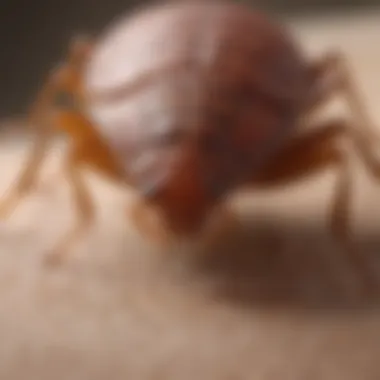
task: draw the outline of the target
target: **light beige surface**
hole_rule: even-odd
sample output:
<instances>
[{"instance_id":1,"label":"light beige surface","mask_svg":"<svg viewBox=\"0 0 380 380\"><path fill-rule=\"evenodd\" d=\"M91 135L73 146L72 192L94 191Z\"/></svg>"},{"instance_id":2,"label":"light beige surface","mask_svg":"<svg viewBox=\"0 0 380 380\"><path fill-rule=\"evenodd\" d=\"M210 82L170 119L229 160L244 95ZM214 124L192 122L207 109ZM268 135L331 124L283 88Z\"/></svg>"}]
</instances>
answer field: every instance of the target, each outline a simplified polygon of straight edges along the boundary
<instances>
[{"instance_id":1,"label":"light beige surface","mask_svg":"<svg viewBox=\"0 0 380 380\"><path fill-rule=\"evenodd\" d=\"M71 208L69 189L64 179L47 186L46 181L56 169L60 158L57 149L43 176L42 184L20 207L10 220L0 224L0 380L103 380L152 379L205 380L217 379L320 380L380 380L380 309L351 299L352 291L359 282L351 276L352 270L326 234L325 219L335 178L333 171L327 171L320 176L282 190L249 195L236 201L236 209L246 222L243 235L221 242L224 247L202 263L190 263L184 256L163 257L130 228L124 210L128 202L126 193L90 175L96 201L99 205L98 220L91 233L62 268L54 271L43 268L40 260L43 254L69 227L75 215ZM374 15L364 18L354 14L350 19L324 21L304 20L294 26L312 54L336 45L348 54L374 118L380 122L376 107L380 97L378 69L380 65L380 16ZM364 255L374 256L380 252L380 188L355 164L357 195L353 209L355 217L353 226ZM23 160L26 145L10 139L4 142L0 154L2 166L1 189L5 190Z\"/></svg>"}]
</instances>

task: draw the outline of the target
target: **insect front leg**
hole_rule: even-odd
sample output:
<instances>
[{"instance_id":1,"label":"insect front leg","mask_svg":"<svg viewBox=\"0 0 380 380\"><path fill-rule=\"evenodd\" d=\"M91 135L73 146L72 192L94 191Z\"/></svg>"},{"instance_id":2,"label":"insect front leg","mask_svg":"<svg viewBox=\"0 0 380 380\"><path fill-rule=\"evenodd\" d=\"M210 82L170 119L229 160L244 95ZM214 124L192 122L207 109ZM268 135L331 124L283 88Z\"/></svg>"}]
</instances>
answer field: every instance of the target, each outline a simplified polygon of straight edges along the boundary
<instances>
[{"instance_id":1,"label":"insect front leg","mask_svg":"<svg viewBox=\"0 0 380 380\"><path fill-rule=\"evenodd\" d=\"M157 209L152 206L150 206L141 198L134 200L129 211L129 215L135 226L142 236L148 237L151 240L157 243L162 247L168 247L174 238L165 224L163 219Z\"/></svg>"},{"instance_id":2,"label":"insect front leg","mask_svg":"<svg viewBox=\"0 0 380 380\"><path fill-rule=\"evenodd\" d=\"M22 199L24 197L31 191L36 184L38 175L46 158L50 142L53 134L51 129L43 124L37 126L37 135L30 151L29 155L22 171L19 175L14 186L10 189L8 195L7 194L0 204L0 217L5 218L14 210Z\"/></svg>"},{"instance_id":3,"label":"insect front leg","mask_svg":"<svg viewBox=\"0 0 380 380\"><path fill-rule=\"evenodd\" d=\"M31 191L36 183L38 174L42 168L54 130L59 129L60 123L55 122L51 117L56 107L60 107L63 105L57 104L57 95L67 93L73 98L80 96L79 92L81 80L81 73L82 67L91 51L92 45L88 38L80 37L76 37L71 43L69 47L69 55L66 62L51 73L46 83L41 89L32 107L29 117L30 123L37 134L36 139L33 145L26 163L14 186L0 204L0 217L7 217L18 204L24 196Z\"/></svg>"}]
</instances>

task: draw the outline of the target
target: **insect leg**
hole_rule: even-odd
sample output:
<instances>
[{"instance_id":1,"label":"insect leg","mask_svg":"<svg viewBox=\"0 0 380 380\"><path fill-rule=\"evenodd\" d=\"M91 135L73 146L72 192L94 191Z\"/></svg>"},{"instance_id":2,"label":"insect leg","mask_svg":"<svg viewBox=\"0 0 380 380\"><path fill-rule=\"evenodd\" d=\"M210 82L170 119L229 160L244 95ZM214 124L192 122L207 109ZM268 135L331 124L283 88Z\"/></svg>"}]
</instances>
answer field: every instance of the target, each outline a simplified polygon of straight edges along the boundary
<instances>
[{"instance_id":1,"label":"insect leg","mask_svg":"<svg viewBox=\"0 0 380 380\"><path fill-rule=\"evenodd\" d=\"M35 118L36 125L34 126L37 130L37 135L33 144L26 162L22 171L19 175L14 186L0 203L0 216L4 218L8 216L16 207L23 197L27 195L36 184L37 177L46 157L50 142L53 136L50 126L46 125L45 114L42 114Z\"/></svg>"},{"instance_id":2,"label":"insect leg","mask_svg":"<svg viewBox=\"0 0 380 380\"><path fill-rule=\"evenodd\" d=\"M349 138L359 152L363 149L355 134L351 132L356 130L350 127L342 120L328 121L302 136L296 137L285 150L280 153L263 171L258 177L253 177L250 186L264 188L269 188L283 185L306 177L333 166L337 167L338 177L333 198L330 217L330 229L337 240L348 255L351 261L365 276L366 282L372 286L378 283L367 263L366 258L358 252L351 239L352 234L349 226L350 214L350 206L353 194L353 180L349 165L349 157L346 149L342 149L339 143L342 138Z\"/></svg>"},{"instance_id":3,"label":"insect leg","mask_svg":"<svg viewBox=\"0 0 380 380\"><path fill-rule=\"evenodd\" d=\"M64 170L72 188L76 211L78 212L78 219L76 223L73 227L47 256L48 263L56 263L60 261L67 252L85 233L89 228L91 223L94 219L94 204L88 188L80 171L81 169L82 157L80 148L76 147L71 150L66 158Z\"/></svg>"},{"instance_id":4,"label":"insect leg","mask_svg":"<svg viewBox=\"0 0 380 380\"><path fill-rule=\"evenodd\" d=\"M129 211L131 219L139 232L144 236L146 236L154 241L159 243L163 247L167 246L170 242L172 238L171 234L169 233L169 229L165 226L164 219L160 217L160 215L157 210L147 204L141 199L136 199L132 204L131 208Z\"/></svg>"},{"instance_id":5,"label":"insect leg","mask_svg":"<svg viewBox=\"0 0 380 380\"><path fill-rule=\"evenodd\" d=\"M368 144L375 139L379 139L380 135L374 126L368 111L364 103L362 95L358 85L356 83L347 59L343 54L337 51L330 51L321 58L313 62L310 67L312 81L310 109L314 110L322 106L334 96L339 94L345 97L353 119L353 123L349 125L361 131Z\"/></svg>"},{"instance_id":6,"label":"insect leg","mask_svg":"<svg viewBox=\"0 0 380 380\"><path fill-rule=\"evenodd\" d=\"M373 148L373 144L380 140L380 135L373 124L366 108L364 104L358 87L355 83L346 58L342 54L332 51L317 61L312 64L311 69L314 79L314 83L311 109L319 107L335 94L340 93L346 97L352 116L352 122L345 124L347 128L351 129L351 134L354 138L356 147L367 170L374 178L380 180L380 162L374 153Z\"/></svg>"},{"instance_id":7,"label":"insect leg","mask_svg":"<svg viewBox=\"0 0 380 380\"><path fill-rule=\"evenodd\" d=\"M50 116L56 95L62 90L71 90L76 91L77 79L81 76L76 72L85 59L91 47L91 43L84 38L76 37L70 45L68 62L61 67L53 70L46 83L41 89L32 108L29 118L33 128L37 129L37 135L36 139L24 168L18 178L14 187L0 204L0 216L5 217L9 215L19 202L35 185L38 173L42 167L53 132L54 127Z\"/></svg>"}]
</instances>

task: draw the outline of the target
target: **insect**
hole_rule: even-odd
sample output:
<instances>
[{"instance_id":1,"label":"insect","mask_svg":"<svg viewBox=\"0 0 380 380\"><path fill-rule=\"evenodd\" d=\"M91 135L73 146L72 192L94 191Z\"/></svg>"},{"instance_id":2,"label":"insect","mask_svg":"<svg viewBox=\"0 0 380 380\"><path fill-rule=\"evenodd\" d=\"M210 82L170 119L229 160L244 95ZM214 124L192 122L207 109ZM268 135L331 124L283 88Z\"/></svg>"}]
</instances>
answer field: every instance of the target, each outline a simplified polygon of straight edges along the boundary
<instances>
[{"instance_id":1,"label":"insect","mask_svg":"<svg viewBox=\"0 0 380 380\"><path fill-rule=\"evenodd\" d=\"M205 230L212 215L219 215L218 222L227 223L231 214L226 201L227 197L238 189L268 188L292 182L333 166L338 176L331 211L330 226L333 233L345 247L350 247L349 209L352 193L352 180L348 166L348 153L339 146L341 138L348 137L368 170L377 179L380 175L380 168L375 158L373 143L377 137L343 53L329 50L317 60L307 58L285 27L267 15L238 4L226 1L183 1L150 6L117 20L95 39L78 38L73 41L66 62L53 70L32 106L31 118L38 135L28 161L15 186L2 203L2 213L6 216L33 187L52 135L57 131L63 131L70 137L69 150L64 161L64 172L71 184L78 213L77 223L57 245L54 257L62 256L85 232L93 220L95 207L80 168L87 166L109 178L134 190L137 197L129 212L139 230L154 239L163 237L194 236ZM313 125L312 115L337 94L344 96L350 111L350 119L337 118ZM161 223L153 223L149 216L152 210L160 216Z\"/></svg>"}]
</instances>

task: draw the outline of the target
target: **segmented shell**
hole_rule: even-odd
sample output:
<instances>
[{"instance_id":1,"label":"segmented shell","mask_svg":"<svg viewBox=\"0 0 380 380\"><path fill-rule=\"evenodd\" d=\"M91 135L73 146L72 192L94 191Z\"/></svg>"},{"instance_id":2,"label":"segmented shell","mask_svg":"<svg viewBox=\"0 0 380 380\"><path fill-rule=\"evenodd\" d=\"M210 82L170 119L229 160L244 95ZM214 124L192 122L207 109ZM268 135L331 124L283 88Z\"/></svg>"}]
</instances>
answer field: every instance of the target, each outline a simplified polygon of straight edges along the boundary
<instances>
[{"instance_id":1,"label":"segmented shell","mask_svg":"<svg viewBox=\"0 0 380 380\"><path fill-rule=\"evenodd\" d=\"M128 174L142 191L164 185L174 177L190 151L198 157L197 166L189 169L197 172L204 182L205 190L218 195L237 185L261 167L286 139L292 131L299 107L307 91L306 70L303 58L284 29L263 15L244 6L225 2L179 2L152 7L116 21L99 41L88 67L85 82L91 98L89 112L97 127Z\"/></svg>"}]
</instances>

